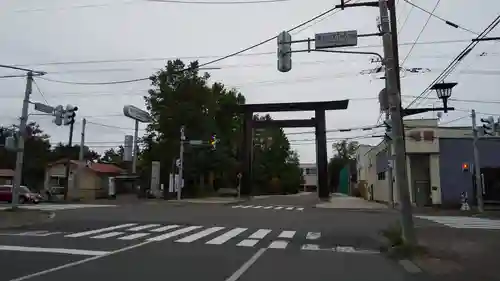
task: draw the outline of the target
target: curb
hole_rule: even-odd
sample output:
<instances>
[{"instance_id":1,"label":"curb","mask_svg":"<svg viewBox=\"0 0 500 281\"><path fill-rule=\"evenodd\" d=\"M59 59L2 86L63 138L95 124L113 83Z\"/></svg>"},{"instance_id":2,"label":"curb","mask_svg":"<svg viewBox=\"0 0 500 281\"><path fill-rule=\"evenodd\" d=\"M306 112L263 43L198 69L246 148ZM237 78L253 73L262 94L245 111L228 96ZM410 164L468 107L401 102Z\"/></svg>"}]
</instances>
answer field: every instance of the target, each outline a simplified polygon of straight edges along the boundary
<instances>
[{"instance_id":1,"label":"curb","mask_svg":"<svg viewBox=\"0 0 500 281\"><path fill-rule=\"evenodd\" d=\"M0 230L5 229L13 228L22 227L33 225L50 222L54 220L56 216L56 213L52 211L48 212L43 211L38 214L44 214L47 216L41 216L41 218L39 218L33 221L30 221L18 223L13 223L4 225L0 225Z\"/></svg>"}]
</instances>

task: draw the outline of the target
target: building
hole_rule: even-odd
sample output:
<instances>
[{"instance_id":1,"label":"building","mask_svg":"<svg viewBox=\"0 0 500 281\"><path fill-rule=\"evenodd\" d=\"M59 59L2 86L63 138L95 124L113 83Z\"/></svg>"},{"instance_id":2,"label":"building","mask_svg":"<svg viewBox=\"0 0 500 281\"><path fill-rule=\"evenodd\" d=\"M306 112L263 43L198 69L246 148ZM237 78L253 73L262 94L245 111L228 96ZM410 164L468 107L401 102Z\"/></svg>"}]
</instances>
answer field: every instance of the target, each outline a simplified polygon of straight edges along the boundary
<instances>
[{"instance_id":1,"label":"building","mask_svg":"<svg viewBox=\"0 0 500 281\"><path fill-rule=\"evenodd\" d=\"M462 166L473 166L472 127L446 127L438 126L438 119L421 119L419 120L404 120L408 178L411 201L418 206L439 205L452 206L460 204L461 193L466 191L471 203L475 195L472 172L468 171L463 171ZM480 159L481 174L484 180L484 197L486 202L500 202L500 139L495 137L479 139L478 144ZM385 202L389 200L389 180L387 174L389 159L384 141L370 149L361 161L368 163L367 182L369 194L367 199ZM394 202L398 202L397 179L394 172Z\"/></svg>"},{"instance_id":2,"label":"building","mask_svg":"<svg viewBox=\"0 0 500 281\"><path fill-rule=\"evenodd\" d=\"M0 169L0 185L12 185L15 172L14 170L10 169Z\"/></svg>"},{"instance_id":3,"label":"building","mask_svg":"<svg viewBox=\"0 0 500 281\"><path fill-rule=\"evenodd\" d=\"M317 165L314 163L300 163L299 166L301 170L304 181L302 185L302 187L304 191L309 190L315 190L317 187Z\"/></svg>"},{"instance_id":4,"label":"building","mask_svg":"<svg viewBox=\"0 0 500 281\"><path fill-rule=\"evenodd\" d=\"M102 198L108 195L109 178L119 176L125 172L124 170L115 165L71 160L69 174L68 198L73 199L89 199ZM67 160L63 159L55 162L48 165L45 178L45 188L65 186L66 181L65 172ZM76 174L79 167L81 168L81 176L75 177Z\"/></svg>"}]
</instances>

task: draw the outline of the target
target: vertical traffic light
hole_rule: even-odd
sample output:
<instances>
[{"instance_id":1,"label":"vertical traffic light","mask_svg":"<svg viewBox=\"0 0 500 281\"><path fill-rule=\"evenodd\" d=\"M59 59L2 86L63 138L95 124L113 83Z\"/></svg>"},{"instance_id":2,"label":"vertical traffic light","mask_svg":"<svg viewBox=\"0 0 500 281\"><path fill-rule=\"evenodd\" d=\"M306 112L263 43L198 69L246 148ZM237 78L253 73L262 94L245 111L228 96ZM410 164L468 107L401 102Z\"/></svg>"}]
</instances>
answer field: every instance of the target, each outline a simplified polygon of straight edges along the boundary
<instances>
[{"instance_id":1,"label":"vertical traffic light","mask_svg":"<svg viewBox=\"0 0 500 281\"><path fill-rule=\"evenodd\" d=\"M292 63L291 56L292 55L291 48L291 43L292 39L290 33L286 31L283 31L278 35L277 40L278 46L277 50L278 60L278 65L277 67L280 72L286 72L290 71L292 67Z\"/></svg>"},{"instance_id":2,"label":"vertical traffic light","mask_svg":"<svg viewBox=\"0 0 500 281\"><path fill-rule=\"evenodd\" d=\"M487 117L489 118L481 118L481 122L483 122L483 126L485 135L494 136L495 134L495 122L493 117L491 116Z\"/></svg>"},{"instance_id":3,"label":"vertical traffic light","mask_svg":"<svg viewBox=\"0 0 500 281\"><path fill-rule=\"evenodd\" d=\"M70 105L67 105L63 115L63 121L64 125L69 125L74 124L76 115L76 111L78 110L78 107Z\"/></svg>"},{"instance_id":4,"label":"vertical traffic light","mask_svg":"<svg viewBox=\"0 0 500 281\"><path fill-rule=\"evenodd\" d=\"M218 141L216 135L214 135L216 134L212 135L210 140L210 144L212 148L213 149L215 150L216 149L216 145Z\"/></svg>"}]
</instances>

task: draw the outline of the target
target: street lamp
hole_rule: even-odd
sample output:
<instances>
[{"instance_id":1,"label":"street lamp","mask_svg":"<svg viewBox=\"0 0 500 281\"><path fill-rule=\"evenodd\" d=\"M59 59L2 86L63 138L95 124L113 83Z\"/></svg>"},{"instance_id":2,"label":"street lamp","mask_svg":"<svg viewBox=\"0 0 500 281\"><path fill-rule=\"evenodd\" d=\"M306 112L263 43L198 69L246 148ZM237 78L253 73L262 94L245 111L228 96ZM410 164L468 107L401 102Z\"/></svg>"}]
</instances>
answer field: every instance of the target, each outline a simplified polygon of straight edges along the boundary
<instances>
[{"instance_id":1,"label":"street lamp","mask_svg":"<svg viewBox=\"0 0 500 281\"><path fill-rule=\"evenodd\" d=\"M441 82L443 83L438 83L433 85L430 89L432 90L436 90L437 96L437 97L443 101L443 107L444 113L447 113L448 109L447 102L450 97L452 93L452 88L458 84L456 83L447 83Z\"/></svg>"}]
</instances>

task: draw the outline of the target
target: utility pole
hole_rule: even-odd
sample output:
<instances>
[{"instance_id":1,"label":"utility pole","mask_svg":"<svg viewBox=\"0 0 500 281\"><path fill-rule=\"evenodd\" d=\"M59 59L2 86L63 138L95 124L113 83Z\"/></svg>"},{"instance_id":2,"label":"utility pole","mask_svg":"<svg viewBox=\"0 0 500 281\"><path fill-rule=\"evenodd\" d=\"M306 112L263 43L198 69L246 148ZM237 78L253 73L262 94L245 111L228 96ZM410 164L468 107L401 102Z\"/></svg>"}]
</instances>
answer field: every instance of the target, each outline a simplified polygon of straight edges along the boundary
<instances>
[{"instance_id":1,"label":"utility pole","mask_svg":"<svg viewBox=\"0 0 500 281\"><path fill-rule=\"evenodd\" d=\"M387 159L389 159L387 174L388 186L389 191L388 196L388 201L391 208L394 208L394 191L393 182L394 184L393 177L393 169L394 161L393 157L391 140L388 139L386 142L387 152ZM390 115L388 111L386 111L385 116L386 121L390 120Z\"/></svg>"},{"instance_id":2,"label":"utility pole","mask_svg":"<svg viewBox=\"0 0 500 281\"><path fill-rule=\"evenodd\" d=\"M83 118L82 121L81 138L80 143L79 160L80 161L84 161L84 154L85 138L86 122L86 118Z\"/></svg>"},{"instance_id":3,"label":"utility pole","mask_svg":"<svg viewBox=\"0 0 500 281\"><path fill-rule=\"evenodd\" d=\"M16 209L18 204L18 191L21 185L22 181L22 174L24 155L24 138L26 134L26 129L28 116L29 102L30 96L32 92L33 72L29 71L27 74L26 86L25 93L23 101L22 114L21 116L17 141L17 146L16 161L15 172L13 181L12 198L11 205L12 203L12 209Z\"/></svg>"},{"instance_id":4,"label":"utility pole","mask_svg":"<svg viewBox=\"0 0 500 281\"><path fill-rule=\"evenodd\" d=\"M185 132L185 127L181 125L180 132L180 147L179 166L179 180L177 192L177 200L181 200L181 190L184 182L183 179L183 168L184 152Z\"/></svg>"},{"instance_id":5,"label":"utility pole","mask_svg":"<svg viewBox=\"0 0 500 281\"><path fill-rule=\"evenodd\" d=\"M76 182L78 190L82 187L80 185L81 173L83 169L82 163L84 162L85 133L86 127L86 118L84 118L82 119L81 138L80 143L79 158L79 162L77 174L76 173L77 178Z\"/></svg>"},{"instance_id":6,"label":"utility pole","mask_svg":"<svg viewBox=\"0 0 500 281\"><path fill-rule=\"evenodd\" d=\"M132 173L135 174L136 174L137 170L138 150L138 135L139 121L135 119L134 141L133 139L133 150L132 169Z\"/></svg>"},{"instance_id":7,"label":"utility pole","mask_svg":"<svg viewBox=\"0 0 500 281\"><path fill-rule=\"evenodd\" d=\"M71 161L71 157L68 157L65 169L65 174L66 182L64 190L64 200L67 200L68 193L69 187L69 178ZM70 125L69 139L68 144L68 152L71 151L72 147L73 135L74 127L74 123L73 121Z\"/></svg>"},{"instance_id":8,"label":"utility pole","mask_svg":"<svg viewBox=\"0 0 500 281\"><path fill-rule=\"evenodd\" d=\"M390 32L390 25L387 5L386 0L379 0L380 18L384 51L387 85L387 89L389 98L390 112L393 128L393 143L395 150L395 169L398 186L401 217L401 223L403 235L403 239L410 245L416 245L416 238L413 221L408 182L407 177L405 148L404 137L404 131L402 121L402 112L401 103L397 80L397 63L394 58L392 36Z\"/></svg>"},{"instance_id":9,"label":"utility pole","mask_svg":"<svg viewBox=\"0 0 500 281\"><path fill-rule=\"evenodd\" d=\"M474 109L472 109L471 112L472 125L473 135L473 146L474 168L475 186L476 192L476 196L478 211L482 213L484 209L482 185L480 166L479 152L478 150L477 143L479 139L479 135L476 124L476 113Z\"/></svg>"}]
</instances>

